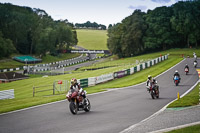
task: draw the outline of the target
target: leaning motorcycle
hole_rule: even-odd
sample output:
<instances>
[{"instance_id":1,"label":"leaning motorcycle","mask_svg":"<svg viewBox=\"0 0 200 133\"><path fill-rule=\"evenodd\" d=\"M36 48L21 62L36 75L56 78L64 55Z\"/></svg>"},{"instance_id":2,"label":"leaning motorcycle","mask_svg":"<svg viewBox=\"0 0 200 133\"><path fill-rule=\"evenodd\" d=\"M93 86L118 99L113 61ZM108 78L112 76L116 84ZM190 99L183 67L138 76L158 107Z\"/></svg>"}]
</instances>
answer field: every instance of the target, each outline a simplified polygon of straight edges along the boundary
<instances>
[{"instance_id":1,"label":"leaning motorcycle","mask_svg":"<svg viewBox=\"0 0 200 133\"><path fill-rule=\"evenodd\" d=\"M77 93L79 92L72 89L71 88L68 92L68 94L66 96L70 104L69 105L69 106L71 113L75 115L75 113L76 115L78 111L82 111L84 110L85 112L89 112L91 107L90 102L88 98L85 98L85 101L84 98L80 95ZM83 91L82 93L84 93Z\"/></svg>"},{"instance_id":2,"label":"leaning motorcycle","mask_svg":"<svg viewBox=\"0 0 200 133\"><path fill-rule=\"evenodd\" d=\"M174 76L174 82L177 87L179 83L179 79L180 80L178 76Z\"/></svg>"},{"instance_id":3,"label":"leaning motorcycle","mask_svg":"<svg viewBox=\"0 0 200 133\"><path fill-rule=\"evenodd\" d=\"M187 68L185 68L185 74L187 75L189 73L189 69Z\"/></svg>"},{"instance_id":4,"label":"leaning motorcycle","mask_svg":"<svg viewBox=\"0 0 200 133\"><path fill-rule=\"evenodd\" d=\"M198 63L194 61L193 66L194 64L195 69L196 68Z\"/></svg>"},{"instance_id":5,"label":"leaning motorcycle","mask_svg":"<svg viewBox=\"0 0 200 133\"><path fill-rule=\"evenodd\" d=\"M151 86L149 91L152 98L152 99L159 98L159 86L157 85L153 85Z\"/></svg>"}]
</instances>

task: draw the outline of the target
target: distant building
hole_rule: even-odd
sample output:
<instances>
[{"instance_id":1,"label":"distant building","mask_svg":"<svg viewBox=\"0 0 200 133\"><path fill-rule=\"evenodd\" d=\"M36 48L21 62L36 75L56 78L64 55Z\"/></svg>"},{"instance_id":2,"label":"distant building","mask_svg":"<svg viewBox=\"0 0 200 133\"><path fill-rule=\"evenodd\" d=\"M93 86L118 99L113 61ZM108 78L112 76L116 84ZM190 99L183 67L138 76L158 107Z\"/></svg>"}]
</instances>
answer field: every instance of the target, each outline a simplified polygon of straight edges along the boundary
<instances>
[{"instance_id":1,"label":"distant building","mask_svg":"<svg viewBox=\"0 0 200 133\"><path fill-rule=\"evenodd\" d=\"M0 73L0 83L6 83L18 80L26 79L30 77L19 73L11 72L6 72L4 73Z\"/></svg>"}]
</instances>

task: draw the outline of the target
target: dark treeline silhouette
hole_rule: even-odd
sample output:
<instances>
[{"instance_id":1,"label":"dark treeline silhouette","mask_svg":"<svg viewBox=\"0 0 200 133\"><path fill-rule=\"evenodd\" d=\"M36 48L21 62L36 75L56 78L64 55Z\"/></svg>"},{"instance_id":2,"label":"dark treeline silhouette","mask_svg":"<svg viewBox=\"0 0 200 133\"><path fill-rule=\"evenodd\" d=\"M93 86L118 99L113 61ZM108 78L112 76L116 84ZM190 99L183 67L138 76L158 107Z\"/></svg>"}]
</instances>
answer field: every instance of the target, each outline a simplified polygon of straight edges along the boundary
<instances>
[{"instance_id":1,"label":"dark treeline silhouette","mask_svg":"<svg viewBox=\"0 0 200 133\"><path fill-rule=\"evenodd\" d=\"M97 24L96 22L90 23L92 22L88 21L85 23L80 24L82 23L76 23L75 26L77 28L85 28L90 29L88 28L93 29L106 30L106 26L101 24Z\"/></svg>"},{"instance_id":2,"label":"dark treeline silhouette","mask_svg":"<svg viewBox=\"0 0 200 133\"><path fill-rule=\"evenodd\" d=\"M54 21L44 10L26 7L22 7L13 5L8 3L4 4L0 4L0 47L1 51L0 54L0 58L9 56L13 53L27 54L44 55L48 53L53 55L58 54L57 51L68 50L71 45L76 45L78 41L76 31L72 27L74 25L65 20Z\"/></svg>"},{"instance_id":3,"label":"dark treeline silhouette","mask_svg":"<svg viewBox=\"0 0 200 133\"><path fill-rule=\"evenodd\" d=\"M107 44L109 49L113 54L117 54L120 58L123 57L127 57L136 55L148 52L151 52L161 50L165 50L171 48L183 48L196 47L200 46L200 0L194 0L192 1L180 1L176 3L169 7L164 6L156 8L153 10L148 10L147 13L143 12L140 10L135 10L132 15L127 17L120 23L113 25L109 25L108 32L108 37Z\"/></svg>"}]
</instances>

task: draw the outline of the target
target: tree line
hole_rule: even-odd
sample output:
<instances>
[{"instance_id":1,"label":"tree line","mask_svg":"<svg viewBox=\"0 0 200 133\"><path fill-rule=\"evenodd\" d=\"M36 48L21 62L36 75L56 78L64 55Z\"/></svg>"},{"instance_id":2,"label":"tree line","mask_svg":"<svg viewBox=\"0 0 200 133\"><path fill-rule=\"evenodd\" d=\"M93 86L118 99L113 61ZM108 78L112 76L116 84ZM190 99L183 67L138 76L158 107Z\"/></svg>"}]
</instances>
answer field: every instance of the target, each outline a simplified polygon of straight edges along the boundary
<instances>
[{"instance_id":1,"label":"tree line","mask_svg":"<svg viewBox=\"0 0 200 133\"><path fill-rule=\"evenodd\" d=\"M75 28L88 28L95 29L106 30L106 26L101 24L97 24L96 22L90 23L92 22L88 21L85 23L77 23L75 24Z\"/></svg>"},{"instance_id":2,"label":"tree line","mask_svg":"<svg viewBox=\"0 0 200 133\"><path fill-rule=\"evenodd\" d=\"M148 52L156 51L161 50L165 50L171 48L183 48L196 47L196 48L200 46L200 0L191 0L189 1L180 1L176 3L169 7L164 6L156 8L153 10L148 10L147 13L143 12L140 10L136 10L129 16L122 20L122 22L114 25L109 25L108 30L108 36L107 45L109 49L113 54L117 54L120 58L124 57L128 57Z\"/></svg>"},{"instance_id":3,"label":"tree line","mask_svg":"<svg viewBox=\"0 0 200 133\"><path fill-rule=\"evenodd\" d=\"M44 10L26 7L22 7L13 5L8 3L4 4L0 4L0 47L1 51L0 54L0 58L9 56L13 53L28 54L42 55L43 56L48 53L53 55L57 55L59 51L68 50L72 45L76 45L78 41L76 32L73 28L73 24L69 23L68 20L64 20L54 21Z\"/></svg>"}]
</instances>

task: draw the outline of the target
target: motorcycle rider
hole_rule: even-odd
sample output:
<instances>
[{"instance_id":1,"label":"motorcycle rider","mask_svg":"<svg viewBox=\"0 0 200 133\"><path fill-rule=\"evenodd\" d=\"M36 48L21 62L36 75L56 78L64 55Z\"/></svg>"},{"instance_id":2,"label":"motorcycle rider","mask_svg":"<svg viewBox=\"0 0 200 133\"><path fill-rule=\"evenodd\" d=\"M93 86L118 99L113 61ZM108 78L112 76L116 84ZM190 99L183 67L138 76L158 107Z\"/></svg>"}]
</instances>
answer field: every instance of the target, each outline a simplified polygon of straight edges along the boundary
<instances>
[{"instance_id":1,"label":"motorcycle rider","mask_svg":"<svg viewBox=\"0 0 200 133\"><path fill-rule=\"evenodd\" d=\"M78 91L78 94L83 97L83 103L85 103L86 94L85 93L81 87L80 84L77 83L77 79L76 78L72 78L71 80L71 84L70 89L75 89L73 90Z\"/></svg>"},{"instance_id":2,"label":"motorcycle rider","mask_svg":"<svg viewBox=\"0 0 200 133\"><path fill-rule=\"evenodd\" d=\"M147 91L151 92L150 91L150 87L152 86L152 81L153 83L152 78L152 76L150 75L148 75L148 78L146 84Z\"/></svg>"},{"instance_id":3,"label":"motorcycle rider","mask_svg":"<svg viewBox=\"0 0 200 133\"><path fill-rule=\"evenodd\" d=\"M193 52L193 55L196 60L197 58L197 56L195 52Z\"/></svg>"},{"instance_id":4,"label":"motorcycle rider","mask_svg":"<svg viewBox=\"0 0 200 133\"><path fill-rule=\"evenodd\" d=\"M157 80L154 78L153 77L152 83L153 85L157 85Z\"/></svg>"},{"instance_id":5,"label":"motorcycle rider","mask_svg":"<svg viewBox=\"0 0 200 133\"><path fill-rule=\"evenodd\" d=\"M193 64L194 64L194 67L198 66L197 65L197 60L195 60Z\"/></svg>"},{"instance_id":6,"label":"motorcycle rider","mask_svg":"<svg viewBox=\"0 0 200 133\"><path fill-rule=\"evenodd\" d=\"M152 83L152 88L156 90L157 91L158 90L159 92L159 86L157 85L157 81L154 77Z\"/></svg>"},{"instance_id":7,"label":"motorcycle rider","mask_svg":"<svg viewBox=\"0 0 200 133\"><path fill-rule=\"evenodd\" d=\"M174 78L176 75L179 79L179 83L181 79L180 77L180 73L179 75L178 70L176 70L173 78L174 81Z\"/></svg>"},{"instance_id":8,"label":"motorcycle rider","mask_svg":"<svg viewBox=\"0 0 200 133\"><path fill-rule=\"evenodd\" d=\"M187 67L189 73L189 67L187 63L184 69L184 71Z\"/></svg>"}]
</instances>

